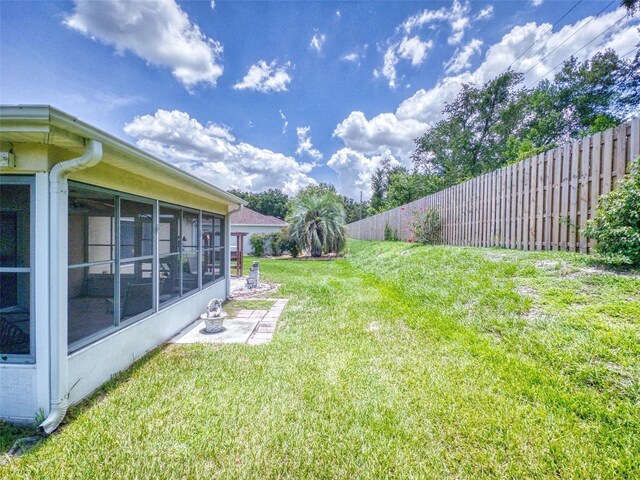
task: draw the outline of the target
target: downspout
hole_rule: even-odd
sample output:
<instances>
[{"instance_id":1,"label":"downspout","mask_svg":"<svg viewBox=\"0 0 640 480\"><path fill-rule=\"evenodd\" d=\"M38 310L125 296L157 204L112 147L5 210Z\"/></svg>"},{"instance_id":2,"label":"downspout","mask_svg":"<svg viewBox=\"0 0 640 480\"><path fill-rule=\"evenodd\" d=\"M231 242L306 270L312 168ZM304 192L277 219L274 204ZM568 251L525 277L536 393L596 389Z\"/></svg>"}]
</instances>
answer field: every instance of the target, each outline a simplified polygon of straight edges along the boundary
<instances>
[{"instance_id":1,"label":"downspout","mask_svg":"<svg viewBox=\"0 0 640 480\"><path fill-rule=\"evenodd\" d=\"M68 372L68 321L67 314L68 262L68 185L67 180L69 173L97 165L102 160L102 143L89 138L85 144L85 153L79 157L56 164L51 170L49 176L49 219L50 237L49 254L50 270L49 283L50 295L49 318L50 354L50 411L48 417L39 425L39 429L48 434L53 432L60 425L69 407Z\"/></svg>"},{"instance_id":2,"label":"downspout","mask_svg":"<svg viewBox=\"0 0 640 480\"><path fill-rule=\"evenodd\" d=\"M231 294L230 253L231 224L231 215L240 211L243 209L243 204L240 204L238 208L228 212L225 218L225 227L227 239L227 245L229 245L225 250L225 262L226 266L225 268L226 296L228 300Z\"/></svg>"}]
</instances>

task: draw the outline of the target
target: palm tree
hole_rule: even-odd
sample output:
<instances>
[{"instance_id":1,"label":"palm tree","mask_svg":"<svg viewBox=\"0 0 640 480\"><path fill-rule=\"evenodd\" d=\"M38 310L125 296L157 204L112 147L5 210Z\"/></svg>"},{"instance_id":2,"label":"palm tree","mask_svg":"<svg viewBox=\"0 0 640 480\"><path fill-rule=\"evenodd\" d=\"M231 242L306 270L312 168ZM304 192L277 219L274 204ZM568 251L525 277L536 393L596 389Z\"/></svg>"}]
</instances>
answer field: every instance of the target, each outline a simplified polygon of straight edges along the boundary
<instances>
[{"instance_id":1,"label":"palm tree","mask_svg":"<svg viewBox=\"0 0 640 480\"><path fill-rule=\"evenodd\" d=\"M324 251L338 253L343 248L346 239L345 228L345 213L342 204L337 196L330 193L320 195L301 195L293 200L287 220L289 224L291 237L295 240L305 249L310 250L311 257L320 257Z\"/></svg>"}]
</instances>

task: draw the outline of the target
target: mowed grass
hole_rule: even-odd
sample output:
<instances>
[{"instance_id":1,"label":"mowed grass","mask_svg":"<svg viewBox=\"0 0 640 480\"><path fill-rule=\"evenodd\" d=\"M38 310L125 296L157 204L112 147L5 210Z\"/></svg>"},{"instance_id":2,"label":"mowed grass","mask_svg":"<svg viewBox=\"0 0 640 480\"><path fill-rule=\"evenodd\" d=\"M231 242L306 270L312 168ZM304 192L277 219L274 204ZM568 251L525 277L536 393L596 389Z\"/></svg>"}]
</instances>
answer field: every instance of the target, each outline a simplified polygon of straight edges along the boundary
<instances>
[{"instance_id":1,"label":"mowed grass","mask_svg":"<svg viewBox=\"0 0 640 480\"><path fill-rule=\"evenodd\" d=\"M105 392L70 412L68 424L38 448L0 468L0 476L10 478L620 478L640 477L640 277L594 270L587 257L563 253L534 253L374 242L350 242L348 258L330 262L261 261L262 277L282 285L276 295L290 298L272 343L264 346L169 346L155 351L107 386Z\"/></svg>"}]
</instances>

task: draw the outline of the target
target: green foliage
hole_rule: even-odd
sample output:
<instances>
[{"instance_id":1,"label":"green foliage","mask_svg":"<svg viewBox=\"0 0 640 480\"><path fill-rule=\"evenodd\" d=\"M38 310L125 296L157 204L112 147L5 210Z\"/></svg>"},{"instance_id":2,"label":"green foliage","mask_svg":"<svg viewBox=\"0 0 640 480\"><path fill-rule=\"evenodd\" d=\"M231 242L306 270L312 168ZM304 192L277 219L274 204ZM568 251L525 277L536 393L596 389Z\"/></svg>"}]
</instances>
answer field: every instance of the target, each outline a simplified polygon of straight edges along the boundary
<instances>
[{"instance_id":1,"label":"green foliage","mask_svg":"<svg viewBox=\"0 0 640 480\"><path fill-rule=\"evenodd\" d=\"M274 256L280 256L281 252L281 236L279 232L274 233L267 235L267 240L269 243L271 250L271 254Z\"/></svg>"},{"instance_id":2,"label":"green foliage","mask_svg":"<svg viewBox=\"0 0 640 480\"><path fill-rule=\"evenodd\" d=\"M265 234L252 234L249 239L254 255L259 257L264 255L265 247L264 249L265 238Z\"/></svg>"},{"instance_id":3,"label":"green foliage","mask_svg":"<svg viewBox=\"0 0 640 480\"><path fill-rule=\"evenodd\" d=\"M519 96L518 86L522 79L522 74L507 71L480 87L465 83L456 99L445 106L444 113L445 118L415 141L417 147L412 157L415 167L426 173L434 173L443 179L444 186L449 186L490 171L508 163L505 146L509 136L513 134L521 120L522 114L518 104Z\"/></svg>"},{"instance_id":4,"label":"green foliage","mask_svg":"<svg viewBox=\"0 0 640 480\"><path fill-rule=\"evenodd\" d=\"M388 223L386 225L385 223L384 234L384 240L387 241L398 241L399 239L397 234L397 230L392 230Z\"/></svg>"},{"instance_id":5,"label":"green foliage","mask_svg":"<svg viewBox=\"0 0 640 480\"><path fill-rule=\"evenodd\" d=\"M616 189L601 198L594 219L588 223L582 234L597 241L595 249L606 263L617 265L640 265L640 156L632 164L630 173L619 183Z\"/></svg>"},{"instance_id":6,"label":"green foliage","mask_svg":"<svg viewBox=\"0 0 640 480\"><path fill-rule=\"evenodd\" d=\"M299 254L301 249L298 241L291 236L290 230L287 226L280 231L279 248L284 252L289 252L293 258L297 258Z\"/></svg>"},{"instance_id":7,"label":"green foliage","mask_svg":"<svg viewBox=\"0 0 640 480\"><path fill-rule=\"evenodd\" d=\"M442 243L442 229L439 209L434 208L411 212L412 220L409 229L412 234L408 241L432 245Z\"/></svg>"},{"instance_id":8,"label":"green foliage","mask_svg":"<svg viewBox=\"0 0 640 480\"><path fill-rule=\"evenodd\" d=\"M292 202L287 220L289 224L291 237L304 248L310 250L311 256L318 257L325 253L339 253L346 243L345 222L345 214L343 206L339 198L335 193L327 192L321 195L316 195L302 192Z\"/></svg>"},{"instance_id":9,"label":"green foliage","mask_svg":"<svg viewBox=\"0 0 640 480\"><path fill-rule=\"evenodd\" d=\"M249 208L262 214L284 219L286 215L289 197L280 190L278 189L270 189L264 192L258 193L244 192L236 189L228 191L231 193L247 201Z\"/></svg>"},{"instance_id":10,"label":"green foliage","mask_svg":"<svg viewBox=\"0 0 640 480\"><path fill-rule=\"evenodd\" d=\"M640 102L640 54L630 61L619 58L614 50L604 50L583 63L574 58L568 59L552 81L543 80L530 90L521 89L523 74L507 71L480 87L468 84L464 85L455 100L444 107L442 120L416 140L416 149L412 156L415 168L424 173L436 175L441 181L440 189L456 184L541 152L574 138L578 138L611 128L636 111Z\"/></svg>"},{"instance_id":11,"label":"green foliage","mask_svg":"<svg viewBox=\"0 0 640 480\"><path fill-rule=\"evenodd\" d=\"M297 197L304 196L321 196L325 194L329 194L336 197L337 199L342 205L345 212L345 223L351 223L365 217L369 207L369 203L365 201L361 202L358 202L353 199L343 195L339 195L336 190L335 186L330 184L321 182L320 184L308 186L300 191L297 195Z\"/></svg>"}]
</instances>

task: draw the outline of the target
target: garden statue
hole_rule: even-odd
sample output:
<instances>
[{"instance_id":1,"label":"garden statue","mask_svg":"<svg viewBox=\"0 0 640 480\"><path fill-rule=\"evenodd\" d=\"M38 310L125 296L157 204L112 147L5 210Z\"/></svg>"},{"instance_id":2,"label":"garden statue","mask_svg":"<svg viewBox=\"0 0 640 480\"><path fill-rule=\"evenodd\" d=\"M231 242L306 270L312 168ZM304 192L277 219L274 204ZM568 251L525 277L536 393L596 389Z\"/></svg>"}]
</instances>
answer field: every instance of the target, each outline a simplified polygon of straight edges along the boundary
<instances>
[{"instance_id":1,"label":"garden statue","mask_svg":"<svg viewBox=\"0 0 640 480\"><path fill-rule=\"evenodd\" d=\"M222 309L222 299L215 298L210 301L206 308L206 312L199 317L205 321L205 329L206 333L216 333L220 332L224 329L222 322L227 315Z\"/></svg>"},{"instance_id":2,"label":"garden statue","mask_svg":"<svg viewBox=\"0 0 640 480\"><path fill-rule=\"evenodd\" d=\"M259 261L254 261L249 274L245 288L248 289L255 289L259 288Z\"/></svg>"}]
</instances>

